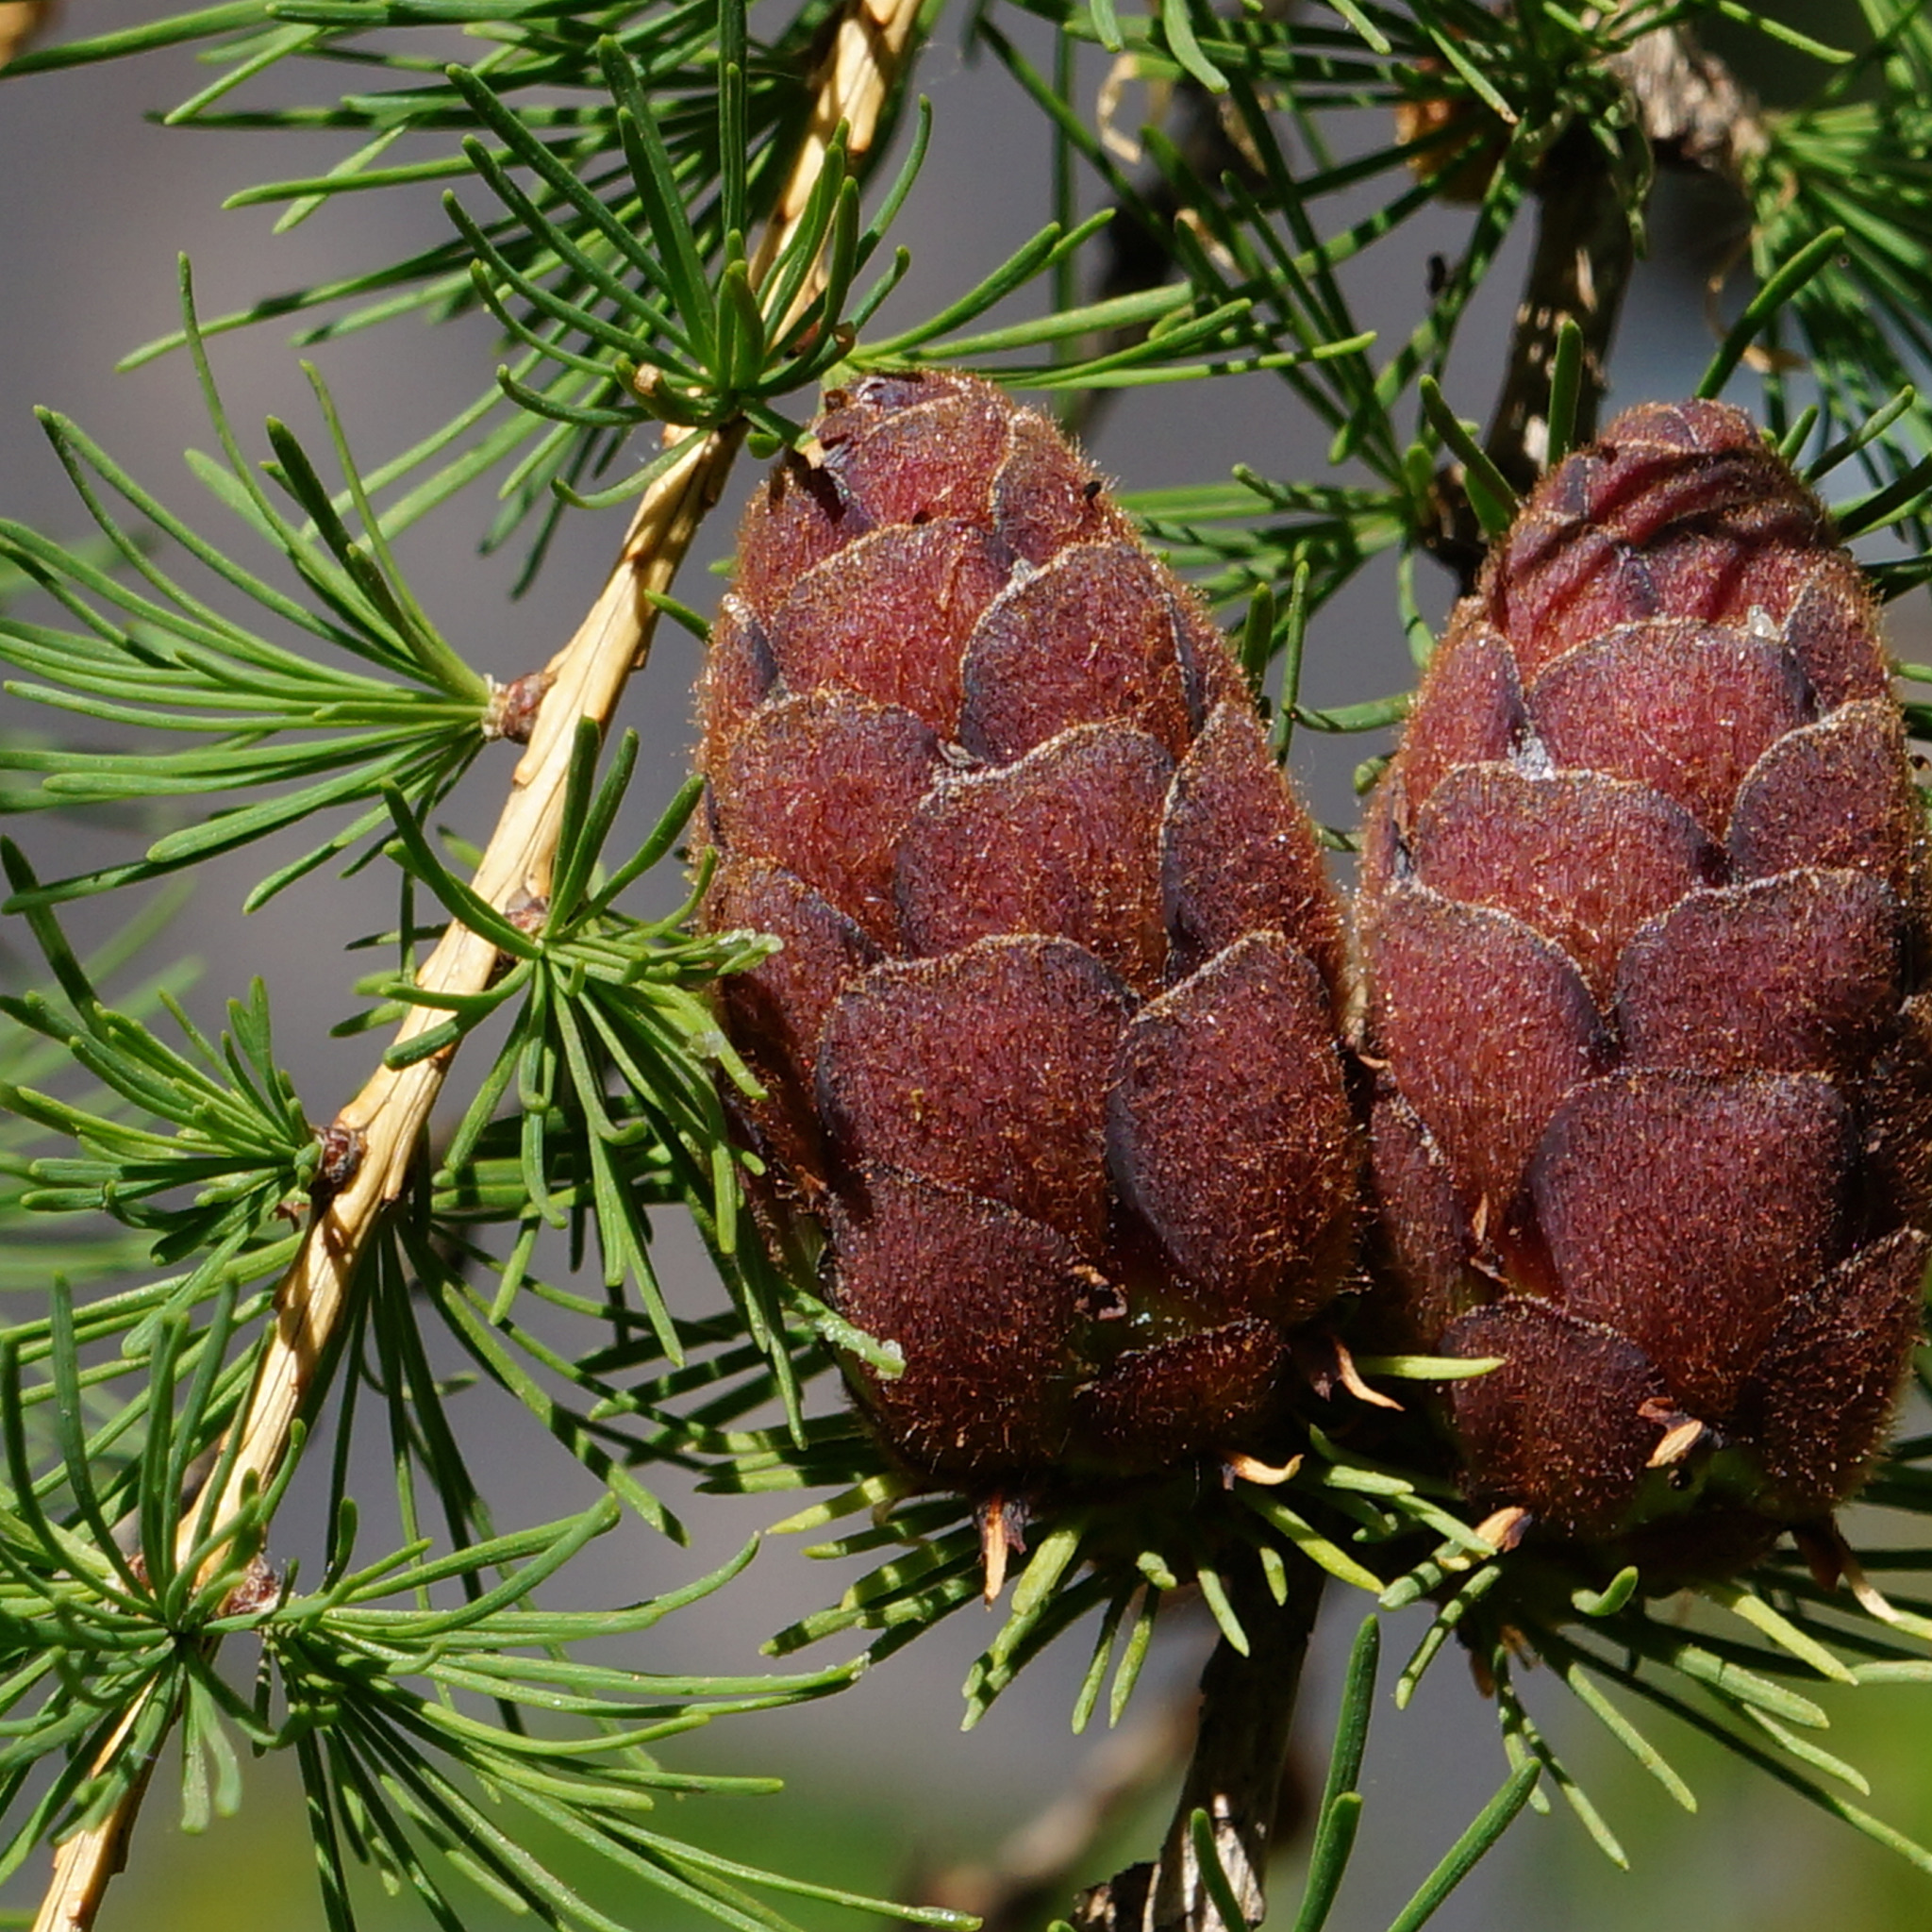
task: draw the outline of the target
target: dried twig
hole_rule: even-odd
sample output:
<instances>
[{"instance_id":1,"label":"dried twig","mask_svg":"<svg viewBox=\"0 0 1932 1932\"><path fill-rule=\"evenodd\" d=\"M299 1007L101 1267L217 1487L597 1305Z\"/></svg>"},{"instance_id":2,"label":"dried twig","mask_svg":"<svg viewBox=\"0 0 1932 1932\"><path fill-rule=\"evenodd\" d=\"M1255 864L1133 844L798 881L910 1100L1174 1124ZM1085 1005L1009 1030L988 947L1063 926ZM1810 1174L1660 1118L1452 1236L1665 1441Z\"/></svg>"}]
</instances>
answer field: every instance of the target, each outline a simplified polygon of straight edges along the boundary
<instances>
[{"instance_id":1,"label":"dried twig","mask_svg":"<svg viewBox=\"0 0 1932 1932\"><path fill-rule=\"evenodd\" d=\"M501 910L525 896L546 896L576 726L584 717L608 722L633 670L647 653L658 612L644 592L667 591L705 514L716 502L743 435L736 426L693 439L687 454L644 493L609 580L575 634L546 668L548 683L508 797L473 882L477 894ZM400 1069L382 1066L337 1118L336 1127L360 1139L362 1159L346 1186L317 1204L298 1257L276 1290L273 1330L240 1424L241 1445L210 1520L218 1529L279 1469L381 1217L405 1189L454 1049ZM828 51L808 135L758 254L761 269L776 258L801 214L835 128L845 124L849 156L867 151L917 25L917 0L851 0ZM86 1932L125 1854L125 1840L145 1787L137 1779L107 1820L61 1843L34 1932ZM418 986L436 992L480 992L497 965L495 946L453 921L417 975ZM398 1031L398 1046L439 1022L439 1010L417 1005ZM184 1554L206 1534L199 1507L177 1524L177 1551ZM135 1720L131 1710L98 1760L110 1763Z\"/></svg>"},{"instance_id":2,"label":"dried twig","mask_svg":"<svg viewBox=\"0 0 1932 1932\"><path fill-rule=\"evenodd\" d=\"M4 68L18 55L25 51L51 25L58 11L58 0L0 0L0 68Z\"/></svg>"}]
</instances>

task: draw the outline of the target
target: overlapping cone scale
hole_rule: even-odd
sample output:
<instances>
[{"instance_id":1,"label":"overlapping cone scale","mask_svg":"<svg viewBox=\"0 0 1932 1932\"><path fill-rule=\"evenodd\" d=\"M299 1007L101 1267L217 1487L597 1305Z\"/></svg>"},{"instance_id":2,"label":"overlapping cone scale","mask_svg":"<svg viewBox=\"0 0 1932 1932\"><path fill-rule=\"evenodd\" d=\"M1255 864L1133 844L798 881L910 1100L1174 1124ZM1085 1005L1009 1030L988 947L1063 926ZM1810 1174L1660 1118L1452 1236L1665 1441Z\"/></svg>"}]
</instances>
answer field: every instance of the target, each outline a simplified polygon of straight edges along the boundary
<instances>
[{"instance_id":1,"label":"overlapping cone scale","mask_svg":"<svg viewBox=\"0 0 1932 1932\"><path fill-rule=\"evenodd\" d=\"M1453 1419L1476 1502L1524 1507L1548 1532L1592 1542L1620 1537L1686 1574L1733 1568L1787 1524L1823 1518L1856 1487L1880 1442L1916 1336L1927 1243L1928 897L1924 828L1869 595L1819 504L1737 409L1701 402L1634 408L1543 478L1451 621L1370 814L1361 904L1368 1059L1378 1070L1371 1136L1382 1253L1410 1344L1506 1365L1453 1387Z\"/></svg>"},{"instance_id":2,"label":"overlapping cone scale","mask_svg":"<svg viewBox=\"0 0 1932 1932\"><path fill-rule=\"evenodd\" d=\"M707 923L777 934L783 950L720 988L725 1025L766 1091L741 1123L774 1176L766 1212L808 1218L823 1233L825 1289L844 1315L906 1355L896 1380L853 1368L854 1391L897 1455L924 1476L992 1494L1070 1474L1124 1474L1256 1445L1279 1403L1290 1332L1330 1301L1352 1257L1360 1156L1333 1016L1341 924L1310 824L1274 762L1236 667L1194 598L1143 547L1091 472L1045 421L976 379L872 376L828 399L812 455L784 460L751 504L699 695L708 838L716 857Z\"/></svg>"}]
</instances>

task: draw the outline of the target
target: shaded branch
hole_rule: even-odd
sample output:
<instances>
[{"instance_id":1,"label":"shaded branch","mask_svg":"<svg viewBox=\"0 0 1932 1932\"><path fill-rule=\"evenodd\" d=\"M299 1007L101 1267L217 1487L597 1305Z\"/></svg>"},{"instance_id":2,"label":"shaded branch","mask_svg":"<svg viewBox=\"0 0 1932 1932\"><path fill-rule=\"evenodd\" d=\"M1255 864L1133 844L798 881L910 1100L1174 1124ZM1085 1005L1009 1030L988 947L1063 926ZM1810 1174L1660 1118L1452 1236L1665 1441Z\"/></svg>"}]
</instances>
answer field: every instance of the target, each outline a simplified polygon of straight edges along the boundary
<instances>
[{"instance_id":1,"label":"shaded branch","mask_svg":"<svg viewBox=\"0 0 1932 1932\"><path fill-rule=\"evenodd\" d=\"M1192 1756L1158 1864L1134 1866L1082 1896L1073 1916L1079 1932L1239 1932L1260 1924L1266 1913L1266 1870L1302 1671L1324 1580L1323 1572L1300 1557L1290 1558L1288 1601L1276 1606L1257 1572L1244 1569L1228 1581L1230 1597L1250 1646L1245 1656L1223 1637L1202 1674L1199 1718ZM1192 1840L1190 1822L1197 1810L1207 1813L1218 1859L1242 1911L1243 1927L1227 1925L1212 1898Z\"/></svg>"},{"instance_id":2,"label":"shaded branch","mask_svg":"<svg viewBox=\"0 0 1932 1932\"><path fill-rule=\"evenodd\" d=\"M1558 332L1566 320L1574 320L1582 333L1583 361L1574 431L1578 442L1593 438L1607 382L1609 351L1636 258L1631 210L1619 172L1590 131L1574 126L1547 158L1538 191L1538 227L1530 266L1512 325L1509 362L1484 449L1513 489L1522 493L1533 486L1546 460L1551 375Z\"/></svg>"},{"instance_id":3,"label":"shaded branch","mask_svg":"<svg viewBox=\"0 0 1932 1932\"><path fill-rule=\"evenodd\" d=\"M949 1868L911 1889L924 1902L973 1914L982 1921L982 1932L1034 1932L1059 1915L1078 1872L1091 1870L1089 1858L1099 1840L1165 1784L1188 1749L1194 1726L1193 1697L1177 1690L1101 1741L1054 1802L1009 1836L984 1862Z\"/></svg>"},{"instance_id":4,"label":"shaded branch","mask_svg":"<svg viewBox=\"0 0 1932 1932\"><path fill-rule=\"evenodd\" d=\"M1593 438L1606 388L1609 349L1635 259L1635 227L1625 184L1601 144L1575 127L1548 158L1540 185L1539 235L1513 328L1508 370L1485 448L1513 487L1525 491L1541 472L1547 455L1549 378L1557 333L1566 316L1576 321L1583 336L1584 364L1574 437L1578 442ZM1718 60L1703 52L1685 30L1666 27L1643 36L1607 65L1631 92L1640 131L1656 164L1697 171L1740 187L1742 158L1764 141L1756 103Z\"/></svg>"},{"instance_id":5,"label":"shaded branch","mask_svg":"<svg viewBox=\"0 0 1932 1932\"><path fill-rule=\"evenodd\" d=\"M1507 367L1484 449L1515 491L1527 491L1541 473L1548 452L1550 375L1558 330L1573 319L1582 333L1583 359L1573 441L1593 440L1607 386L1610 349L1636 258L1641 210L1627 173L1588 128L1574 125L1551 150L1537 184L1538 227L1532 258L1513 323ZM1764 140L1756 101L1685 30L1672 26L1644 35L1607 64L1631 92L1637 126L1653 164L1692 170L1735 187L1740 184L1743 161ZM1432 553L1457 574L1463 591L1472 588L1487 547L1456 472L1442 477L1438 528L1424 537Z\"/></svg>"}]
</instances>

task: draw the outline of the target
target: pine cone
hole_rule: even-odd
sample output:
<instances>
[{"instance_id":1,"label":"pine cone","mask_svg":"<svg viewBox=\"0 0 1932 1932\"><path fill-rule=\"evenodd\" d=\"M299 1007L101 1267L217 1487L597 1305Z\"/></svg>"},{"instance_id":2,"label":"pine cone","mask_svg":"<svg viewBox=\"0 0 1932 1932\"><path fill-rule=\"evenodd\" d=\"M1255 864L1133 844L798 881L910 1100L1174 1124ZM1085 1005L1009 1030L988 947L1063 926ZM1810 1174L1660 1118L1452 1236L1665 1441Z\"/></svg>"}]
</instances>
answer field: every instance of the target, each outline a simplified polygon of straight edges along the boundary
<instances>
[{"instance_id":1,"label":"pine cone","mask_svg":"<svg viewBox=\"0 0 1932 1932\"><path fill-rule=\"evenodd\" d=\"M1453 1417L1476 1500L1525 1508L1553 1533L1595 1542L1649 1524L1632 1548L1692 1574L1736 1568L1789 1524L1823 1518L1855 1488L1882 1438L1919 1324L1927 1203L1927 897L1924 824L1869 597L1821 507L1737 409L1698 402L1635 408L1542 480L1451 622L1371 814L1362 895L1370 1059L1378 1069L1372 1145L1387 1270L1399 1285L1412 1343L1507 1365L1453 1387Z\"/></svg>"},{"instance_id":2,"label":"pine cone","mask_svg":"<svg viewBox=\"0 0 1932 1932\"><path fill-rule=\"evenodd\" d=\"M767 1091L742 1124L780 1182L766 1209L808 1216L824 1231L826 1291L844 1316L904 1350L906 1374L891 1382L854 1369L854 1389L891 1447L922 1474L990 1493L1035 1483L1054 1470L1132 1474L1251 1441L1275 1404L1288 1331L1326 1305L1351 1255L1358 1158L1330 1003L1341 954L1340 917L1310 825L1281 775L1219 634L1047 422L974 379L870 377L829 401L816 430L823 459L783 461L749 508L699 698L709 831L718 859L706 921L779 934L784 950L720 989L726 1028Z\"/></svg>"}]
</instances>

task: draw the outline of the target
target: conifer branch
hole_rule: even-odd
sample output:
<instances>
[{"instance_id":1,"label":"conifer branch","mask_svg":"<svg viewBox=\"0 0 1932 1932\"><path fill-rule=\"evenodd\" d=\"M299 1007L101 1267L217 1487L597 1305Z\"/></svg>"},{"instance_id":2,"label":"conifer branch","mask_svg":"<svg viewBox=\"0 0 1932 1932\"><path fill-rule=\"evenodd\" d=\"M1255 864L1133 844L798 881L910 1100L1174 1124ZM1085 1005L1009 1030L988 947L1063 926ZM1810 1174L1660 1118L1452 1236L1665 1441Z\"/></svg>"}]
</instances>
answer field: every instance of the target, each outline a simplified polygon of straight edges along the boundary
<instances>
[{"instance_id":1,"label":"conifer branch","mask_svg":"<svg viewBox=\"0 0 1932 1932\"><path fill-rule=\"evenodd\" d=\"M689 455L646 492L630 527L618 566L573 640L551 662L532 740L513 776L511 792L474 880L473 891L500 911L523 895L546 898L576 725L581 718L608 722L633 670L647 652L658 611L648 593L666 591L700 523L721 490L742 432L727 429L694 441ZM403 1066L380 1068L333 1124L360 1154L352 1179L316 1212L297 1262L277 1293L275 1330L248 1405L239 1454L213 1519L216 1526L275 1474L313 1385L367 1245L382 1212L401 1196L454 1049ZM420 990L441 994L484 990L496 965L496 947L453 920L417 977ZM398 1029L391 1054L441 1020L437 1008L418 1004Z\"/></svg>"},{"instance_id":2,"label":"conifer branch","mask_svg":"<svg viewBox=\"0 0 1932 1932\"><path fill-rule=\"evenodd\" d=\"M1231 1593L1247 1645L1241 1650L1224 1634L1202 1674L1201 1704L1193 1751L1159 1859L1154 1866L1136 1866L1084 1896L1074 1922L1085 1932L1243 1932L1266 1917L1266 1874L1271 1838L1307 1649L1323 1593L1325 1573L1305 1559L1289 1566L1286 1600L1277 1605L1255 1574L1242 1572ZM1194 1821L1203 1813L1217 1872L1208 1871ZM1230 1923L1224 1907L1230 1902L1241 1909L1240 1923Z\"/></svg>"},{"instance_id":3,"label":"conifer branch","mask_svg":"<svg viewBox=\"0 0 1932 1932\"><path fill-rule=\"evenodd\" d=\"M1636 257L1629 197L1609 158L1589 130L1574 127L1546 160L1539 190L1537 232L1532 259L1513 322L1508 368L1484 451L1513 491L1526 493L1541 472L1548 447L1548 407L1557 335L1566 318L1574 322L1582 332L1582 366L1574 428L1578 441L1591 441L1607 385L1609 350Z\"/></svg>"},{"instance_id":4,"label":"conifer branch","mask_svg":"<svg viewBox=\"0 0 1932 1932\"><path fill-rule=\"evenodd\" d=\"M1595 129L1574 125L1547 156L1537 185L1538 223L1532 258L1513 323L1508 363L1483 452L1519 493L1532 487L1550 457L1548 411L1558 335L1569 322L1581 332L1581 367L1570 436L1577 444L1593 439L1608 380L1608 361L1621 308L1637 258L1647 167L1669 166L1695 170L1740 191L1745 160L1765 142L1757 103L1682 27L1670 26L1642 35L1606 64L1628 91L1641 152L1613 155ZM1486 542L1466 502L1457 503L1452 528L1434 548L1470 589Z\"/></svg>"},{"instance_id":5,"label":"conifer branch","mask_svg":"<svg viewBox=\"0 0 1932 1932\"><path fill-rule=\"evenodd\" d=\"M1289 1565L1287 1602L1277 1605L1267 1597L1258 1577L1248 1578L1248 1601L1240 1608L1250 1647L1241 1652L1224 1635L1203 1673L1201 1711L1195 1745L1151 1890L1150 1932L1242 1932L1266 1917L1266 1876L1271 1837L1306 1654L1324 1590L1324 1572L1304 1559ZM1207 1813L1215 1855L1232 1888L1243 1923L1226 1924L1189 1823L1198 1811Z\"/></svg>"},{"instance_id":6,"label":"conifer branch","mask_svg":"<svg viewBox=\"0 0 1932 1932\"><path fill-rule=\"evenodd\" d=\"M1548 458L1546 407L1557 335L1566 315L1582 330L1584 360L1574 435L1578 443L1593 439L1600 404L1607 389L1608 350L1636 255L1633 209L1641 206L1602 145L1578 127L1552 151L1540 186L1538 232L1533 258L1514 324L1509 365L1486 451L1516 491L1529 490ZM1657 165L1693 169L1740 189L1744 157L1763 146L1764 136L1756 103L1723 66L1680 27L1663 27L1642 36L1607 64L1630 92L1637 128Z\"/></svg>"},{"instance_id":7,"label":"conifer branch","mask_svg":"<svg viewBox=\"0 0 1932 1932\"><path fill-rule=\"evenodd\" d=\"M1855 464L1866 493L1831 492L1840 537L1903 525L1908 548L1869 573L1886 596L1932 579L1932 418L1915 385L1932 348L1932 29L1909 0L1869 0L1851 51L1718 0L1680 8L1013 1L1060 37L1049 73L981 10L971 30L1005 65L1057 137L1052 220L1005 263L934 312L889 335L870 327L911 259L877 260L925 150L860 218L920 28L908 0L808 0L757 41L742 6L555 8L528 0L249 0L21 55L8 34L43 0L0 0L0 67L25 74L208 40L220 72L175 117L200 125L358 127L368 139L327 174L264 183L286 223L334 196L473 176L497 199L441 247L184 328L229 459L202 477L295 568L290 599L174 518L64 419L48 420L103 538L68 550L22 525L0 528L0 600L52 594L78 628L46 629L32 603L0 622L27 696L140 729L228 734L154 757L38 741L0 747L0 768L43 774L12 809L273 791L170 831L137 863L42 886L10 847L6 868L50 976L0 1001L0 1215L107 1213L121 1230L75 1292L0 1334L1 1595L18 1656L0 1776L27 1795L8 1867L64 1827L37 1932L88 1932L165 1740L180 1742L184 1829L241 1801L236 1739L299 1757L329 1923L350 1925L351 1861L418 1891L439 1924L466 1923L437 1864L556 1924L615 1925L481 1799L590 1841L629 1877L742 1928L786 1924L739 1880L882 1914L890 1908L738 1864L640 1822L651 1791L764 1786L661 1771L643 1746L711 1712L765 1709L841 1688L980 1593L983 1530L1018 1498L978 1499L898 1455L864 1391L918 1371L898 1321L874 1321L833 1275L829 1308L740 1241L724 1082L751 1095L762 1076L716 1022L784 939L761 908L691 932L712 891L647 924L613 902L680 837L705 773L629 859L599 870L636 753L602 740L741 442L811 450L789 400L824 382L1094 395L1248 370L1272 370L1364 474L1346 485L1242 471L1128 506L1220 610L1247 606L1238 657L1285 756L1291 733L1379 730L1418 710L1409 692L1303 702L1305 647L1323 654L1323 605L1373 558L1402 552L1396 612L1419 665L1436 649L1413 589L1417 547L1472 572L1539 473L1591 439L1654 169L1684 166L1739 194L1757 284L1685 413L1705 429L1744 369L1766 378L1730 469L1787 463L1805 486ZM1009 1925L1061 1907L1108 1805L1196 1732L1178 1809L1155 1860L1100 1885L1072 1916L1091 1932L1246 1932L1323 1574L1371 1598L1344 1681L1296 1931L1323 1932L1354 1850L1382 1613L1434 1611L1393 1691L1466 1649L1492 1704L1509 1770L1390 1931L1415 1932L1526 1804L1562 1799L1613 1862L1619 1842L1516 1687L1531 1653L1674 1803L1689 1786L1635 1724L1640 1700L1703 1731L1740 1760L1928 1873L1931 1853L1830 1786L1867 1789L1813 1734L1827 1715L1799 1675L1849 1686L1931 1678L1924 1543L1856 1551L1807 1521L1799 1554L1721 1551L1694 1630L1653 1612L1647 1592L1668 1555L1600 1541L1577 1497L1508 1465L1501 1424L1526 1386L1574 1441L1522 1335L1557 1319L1507 1307L1410 1334L1385 1295L1295 1341L1268 1459L1185 1457L1110 1488L1076 1454L1046 1457L1010 1607L966 1686L969 1727L1047 1647L1092 1641L1072 1718L1125 1714L1159 1611L1194 1591L1224 1640L1201 1684L1199 1724L1150 1729L977 1874L982 1903ZM381 1028L408 1016L317 1149L256 989L218 1044L161 993L105 1007L58 926L57 903L190 863L353 796L362 815L258 891L259 898L355 844L450 916L360 991ZM781 1524L873 1567L772 1640L774 1654L843 1632L877 1633L865 1657L791 1680L656 1678L564 1655L639 1630L727 1581L751 1551L652 1606L558 1614L527 1601L627 1507L677 1528L630 1472L644 1461L698 1470L703 1491L825 1493ZM201 349L203 336L267 316L351 309L315 337L407 313L497 318L508 357L493 394L376 472L358 475L325 396L347 490L333 494L279 424L266 479L296 502L290 523L226 427ZM383 551L430 508L508 464L489 541L642 494L613 573L575 638L520 681L520 723L441 642ZM439 1318L484 1376L583 1466L600 1488L593 1508L498 1536L419 1324ZM1845 1495L1840 1470L1875 1444L1885 1383L1915 1335L1923 1202L1871 1273L1828 1278L1883 1302L1815 1490ZM1612 1473L1706 1522L1737 1476L1740 1444L1645 1393ZM1435 262L1415 325L1375 348L1342 273L1433 202L1473 209L1461 252ZM1834 70L1806 107L1764 112L1675 25L1705 10L1745 22ZM1486 431L1452 359L1500 253L1532 202L1537 232L1505 381ZM1146 137L1139 183L1074 102L1074 42L1091 38L1187 111ZM436 845L431 807L488 737L528 744L473 885ZM298 1596L263 1552L303 1442L334 1430L328 1572ZM354 1368L387 1397L404 1547L357 1571ZM666 1307L649 1253L653 1213L685 1202L736 1305L701 1323ZM150 540L188 556L328 649L366 660L344 672L223 621L180 590ZM299 109L227 104L242 83L287 58L355 66L357 92ZM1893 1447L1864 1493L1910 1519L1932 1515L1932 1434ZM1077 301L1076 269L1106 218L1081 223L1072 170L1090 165L1117 214L1117 284ZM530 1272L544 1227L600 1249L603 1293ZM1753 1403L1798 1383L1822 1303L1801 1298ZM258 1633L268 1667L252 1708L214 1665L222 1632ZM499 1012L512 1021L483 1076L441 1090L459 1041ZM423 25L483 28L474 68L395 43ZM1528 685L1493 676L1485 744L1515 741ZM1837 563L1807 592L1865 638L1869 610ZM1419 755L1387 779L1361 842L1372 870ZM74 1244L29 1238L0 1272L30 1289ZM842 1367L857 1403L808 1415L804 1376ZM1901 765L1881 799L1900 848L1921 821ZM137 1247L192 1274L103 1287ZM995 321L1016 288L1053 276L1043 315ZM441 765L382 762L428 718ZM559 1741L517 1713L570 1711L599 1734ZM1572 698L1571 724L1614 724L1623 694ZM1385 1108L1402 1057L1359 1037ZM347 720L324 749L249 741ZM747 627L746 682L789 704ZM1084 466L1066 484L1069 513L1099 516ZM1486 1208L1454 1251L1491 1257ZM591 1332L558 1347L536 1302ZM1859 727L1875 731L1884 668L1875 658ZM1770 663L1757 608L1738 662ZM1204 1166L1232 1165L1217 1110ZM832 480L864 475L833 432ZM167 1004L185 1056L147 1030ZM1932 704L1905 708L1907 730L1932 733Z\"/></svg>"},{"instance_id":8,"label":"conifer branch","mask_svg":"<svg viewBox=\"0 0 1932 1932\"><path fill-rule=\"evenodd\" d=\"M579 721L608 724L631 675L645 660L658 612L654 597L667 591L701 523L717 501L746 429L741 422L689 439L689 450L644 491L609 578L575 634L544 670L545 690L509 794L472 885L498 911L525 897L546 898ZM455 1046L421 1060L379 1069L332 1124L352 1171L334 1193L318 1193L304 1244L275 1294L273 1331L239 1426L240 1449L223 1456L229 1474L211 1513L197 1506L177 1523L176 1552L184 1555L221 1528L272 1480L290 1450L292 1431L315 1391L366 1253L386 1211L404 1192ZM852 0L839 20L803 144L756 259L755 275L767 272L794 230L841 125L847 158L867 152L911 42L920 9L916 0ZM145 1784L138 1779L105 1819L60 1844L35 1932L87 1932L120 1865ZM416 978L423 991L475 993L487 986L498 961L497 947L453 920ZM435 1008L415 1004L398 1030L390 1058L442 1018ZM101 1755L109 1762L135 1721L132 1710ZM791 312L799 313L817 291L809 277ZM220 1545L204 1565L204 1576L227 1555Z\"/></svg>"}]
</instances>

